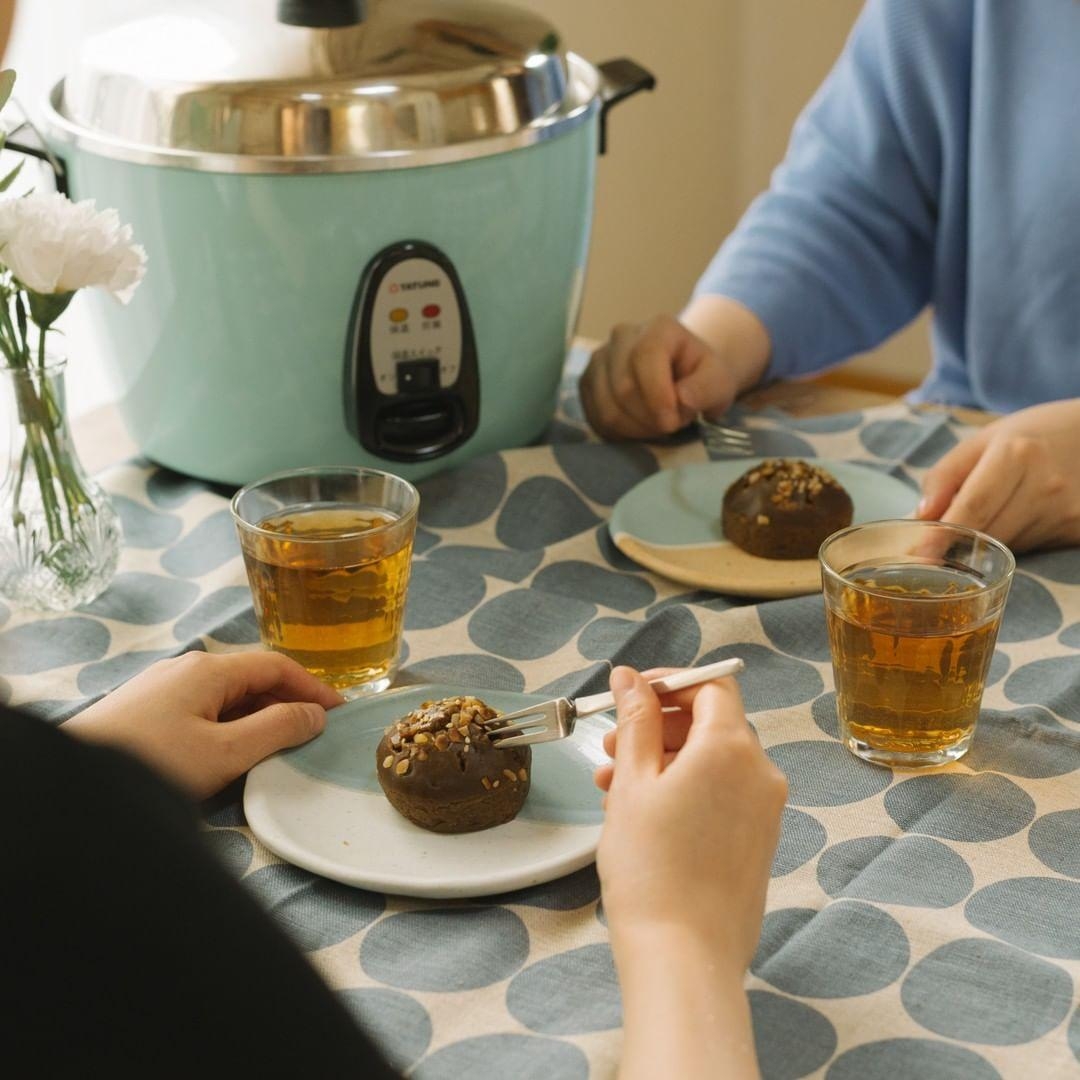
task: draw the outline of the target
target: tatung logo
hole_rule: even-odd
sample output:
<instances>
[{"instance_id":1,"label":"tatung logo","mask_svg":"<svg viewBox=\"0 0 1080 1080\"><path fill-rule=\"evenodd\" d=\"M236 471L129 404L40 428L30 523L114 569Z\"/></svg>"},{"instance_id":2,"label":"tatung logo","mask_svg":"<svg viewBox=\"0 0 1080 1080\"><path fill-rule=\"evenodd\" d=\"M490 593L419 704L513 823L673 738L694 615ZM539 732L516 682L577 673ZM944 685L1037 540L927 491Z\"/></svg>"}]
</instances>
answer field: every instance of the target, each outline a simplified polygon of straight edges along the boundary
<instances>
[{"instance_id":1,"label":"tatung logo","mask_svg":"<svg viewBox=\"0 0 1080 1080\"><path fill-rule=\"evenodd\" d=\"M399 286L391 285L391 291L395 291L397 287L404 291L409 291L434 288L440 287L441 283L439 279L421 279L418 280L402 282Z\"/></svg>"}]
</instances>

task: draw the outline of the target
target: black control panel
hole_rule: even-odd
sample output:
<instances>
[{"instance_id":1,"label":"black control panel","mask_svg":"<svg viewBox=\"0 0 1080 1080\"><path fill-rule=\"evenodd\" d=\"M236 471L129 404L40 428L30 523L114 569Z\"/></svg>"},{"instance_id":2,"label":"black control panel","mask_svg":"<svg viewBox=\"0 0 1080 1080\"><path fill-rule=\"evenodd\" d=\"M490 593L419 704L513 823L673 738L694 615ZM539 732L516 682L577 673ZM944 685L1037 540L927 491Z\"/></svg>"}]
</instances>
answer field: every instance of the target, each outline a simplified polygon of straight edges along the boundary
<instances>
[{"instance_id":1,"label":"black control panel","mask_svg":"<svg viewBox=\"0 0 1080 1080\"><path fill-rule=\"evenodd\" d=\"M348 430L366 450L383 459L406 462L424 461L449 453L473 435L479 423L480 393L475 337L465 295L453 264L440 249L421 241L404 241L381 250L365 268L354 303L346 347L344 378L345 413Z\"/></svg>"}]
</instances>

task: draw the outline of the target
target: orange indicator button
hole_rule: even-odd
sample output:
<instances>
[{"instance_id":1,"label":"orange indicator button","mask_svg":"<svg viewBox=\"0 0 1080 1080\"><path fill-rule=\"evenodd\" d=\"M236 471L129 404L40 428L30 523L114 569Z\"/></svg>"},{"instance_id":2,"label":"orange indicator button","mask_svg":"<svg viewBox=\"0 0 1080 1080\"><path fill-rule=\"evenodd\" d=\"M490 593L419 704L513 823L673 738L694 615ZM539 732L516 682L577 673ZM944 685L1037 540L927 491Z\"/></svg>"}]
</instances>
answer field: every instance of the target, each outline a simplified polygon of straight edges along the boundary
<instances>
[{"instance_id":1,"label":"orange indicator button","mask_svg":"<svg viewBox=\"0 0 1080 1080\"><path fill-rule=\"evenodd\" d=\"M392 323L404 323L408 318L408 313L407 309L399 307L391 310L389 317Z\"/></svg>"}]
</instances>

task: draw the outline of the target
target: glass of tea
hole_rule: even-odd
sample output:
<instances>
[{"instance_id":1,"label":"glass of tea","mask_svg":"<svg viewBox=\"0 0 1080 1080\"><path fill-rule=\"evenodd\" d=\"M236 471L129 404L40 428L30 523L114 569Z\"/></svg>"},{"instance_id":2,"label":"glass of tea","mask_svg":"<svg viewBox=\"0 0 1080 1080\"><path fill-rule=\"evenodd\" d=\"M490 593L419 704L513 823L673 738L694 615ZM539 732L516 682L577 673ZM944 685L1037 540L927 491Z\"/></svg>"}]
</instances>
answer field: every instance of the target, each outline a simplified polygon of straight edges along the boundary
<instances>
[{"instance_id":1,"label":"glass of tea","mask_svg":"<svg viewBox=\"0 0 1080 1080\"><path fill-rule=\"evenodd\" d=\"M830 536L819 550L841 738L856 756L874 763L902 769L943 765L961 758L971 744L1015 563L1009 548L980 532L944 523L896 520L854 526Z\"/></svg>"},{"instance_id":2,"label":"glass of tea","mask_svg":"<svg viewBox=\"0 0 1080 1080\"><path fill-rule=\"evenodd\" d=\"M403 479L381 471L357 467L319 467L278 474L241 488L230 505L238 530L262 640L268 647L288 655L349 698L386 689L393 681L399 662L403 619L419 500L417 489Z\"/></svg>"}]
</instances>

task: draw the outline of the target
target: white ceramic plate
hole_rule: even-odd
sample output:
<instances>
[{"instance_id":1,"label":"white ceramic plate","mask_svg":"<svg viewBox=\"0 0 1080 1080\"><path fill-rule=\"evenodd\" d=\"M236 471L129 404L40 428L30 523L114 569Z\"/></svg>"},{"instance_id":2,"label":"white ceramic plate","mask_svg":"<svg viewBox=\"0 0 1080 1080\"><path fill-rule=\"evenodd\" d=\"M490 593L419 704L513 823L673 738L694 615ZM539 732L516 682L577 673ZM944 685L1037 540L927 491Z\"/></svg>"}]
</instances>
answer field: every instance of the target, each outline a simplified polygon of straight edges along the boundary
<instances>
[{"instance_id":1,"label":"white ceramic plate","mask_svg":"<svg viewBox=\"0 0 1080 1080\"><path fill-rule=\"evenodd\" d=\"M441 685L409 686L334 708L323 734L305 746L278 754L254 767L245 783L244 810L251 829L264 844L284 860L336 881L385 893L431 898L462 898L494 894L542 883L574 871L594 861L602 821L601 796L591 780L593 767L608 760L600 741L614 721L604 715L580 721L572 738L534 747L530 794L518 818L500 827L462 835L440 835L421 829L400 816L383 796L376 776L375 749L386 727L425 700L472 693L504 712L544 700L539 696Z\"/></svg>"},{"instance_id":2,"label":"white ceramic plate","mask_svg":"<svg viewBox=\"0 0 1080 1080\"><path fill-rule=\"evenodd\" d=\"M728 594L772 598L809 594L821 590L820 575L817 559L771 560L748 554L723 537L720 508L725 491L736 479L764 458L742 458L735 460L698 463L656 473L627 492L613 509L609 527L615 544L625 554L647 568L680 583ZM876 469L849 463L815 459L814 463L830 471L852 496L855 523L908 516L916 506L918 494L902 481Z\"/></svg>"}]
</instances>

